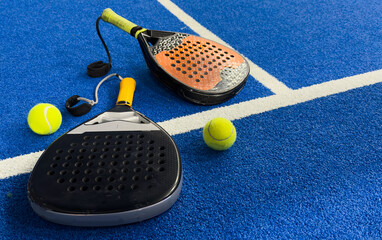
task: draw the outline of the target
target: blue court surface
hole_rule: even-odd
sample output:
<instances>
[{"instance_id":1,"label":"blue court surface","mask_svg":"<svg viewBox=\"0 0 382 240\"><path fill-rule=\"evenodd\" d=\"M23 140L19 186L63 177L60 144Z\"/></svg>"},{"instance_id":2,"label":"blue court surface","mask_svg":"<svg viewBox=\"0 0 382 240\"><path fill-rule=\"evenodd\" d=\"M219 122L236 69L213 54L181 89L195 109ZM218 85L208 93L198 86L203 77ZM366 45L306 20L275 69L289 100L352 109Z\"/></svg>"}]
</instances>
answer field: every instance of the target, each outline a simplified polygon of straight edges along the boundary
<instances>
[{"instance_id":1,"label":"blue court surface","mask_svg":"<svg viewBox=\"0 0 382 240\"><path fill-rule=\"evenodd\" d=\"M382 1L263 1L187 1L183 0L135 1L32 1L4 1L0 3L1 50L0 93L1 97L0 154L0 239L382 239ZM183 32L207 37L213 33L217 40L223 41L245 56L251 64L251 73L245 86L239 94L225 103L213 106L201 106L186 102L158 82L148 69L136 39L112 25L100 22L100 30L110 50L113 63L112 73L117 73L124 77L133 77L137 82L133 107L164 127L172 136L178 146L182 160L183 174L183 186L179 199L170 210L159 216L139 223L115 227L91 228L63 226L45 221L34 213L27 198L27 184L30 172L40 153L62 134L88 119L114 106L118 94L119 80L108 81L100 87L99 102L86 116L74 117L67 112L64 105L67 98L76 94L93 100L94 88L102 78L87 77L86 66L90 63L99 60L107 61L105 52L96 32L95 22L104 9L108 7L137 24L149 29ZM208 148L202 140L202 126L213 117L226 117L234 122L238 137L233 147L226 151L218 152ZM48 136L35 135L29 128L26 120L29 111L36 103L52 103L59 108L63 117L62 125L56 133Z\"/></svg>"}]
</instances>

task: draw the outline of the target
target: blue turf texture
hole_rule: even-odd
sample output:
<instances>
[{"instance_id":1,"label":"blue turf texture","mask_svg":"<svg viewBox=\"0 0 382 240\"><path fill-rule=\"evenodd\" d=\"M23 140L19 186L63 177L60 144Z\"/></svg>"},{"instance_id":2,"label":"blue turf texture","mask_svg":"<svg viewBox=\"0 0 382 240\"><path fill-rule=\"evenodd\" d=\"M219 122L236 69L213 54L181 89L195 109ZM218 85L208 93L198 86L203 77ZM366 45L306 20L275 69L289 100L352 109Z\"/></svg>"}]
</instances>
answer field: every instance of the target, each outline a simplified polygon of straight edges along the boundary
<instances>
[{"instance_id":1,"label":"blue turf texture","mask_svg":"<svg viewBox=\"0 0 382 240\"><path fill-rule=\"evenodd\" d=\"M381 55L382 49L381 34L382 4L380 0L367 0L355 1L351 0L335 1L306 0L302 1L285 0L251 1L246 0L224 1L200 1L196 5L194 1L180 0L174 0L176 4L185 11L189 13L199 22L231 45L258 65L293 89L354 75L382 68Z\"/></svg>"},{"instance_id":2,"label":"blue turf texture","mask_svg":"<svg viewBox=\"0 0 382 240\"><path fill-rule=\"evenodd\" d=\"M0 180L0 239L55 239L186 238L190 239L219 238L231 239L244 238L263 238L280 239L293 238L376 239L382 236L382 208L381 173L382 137L381 84L366 87L234 121L238 134L237 142L230 150L218 153L207 148L202 141L201 129L174 136L183 160L184 184L180 198L171 210L156 218L137 224L111 228L75 228L56 225L40 219L30 208L26 194L27 174ZM120 1L27 1L1 1L0 6L1 19L0 94L2 98L0 113L0 160L42 150L63 133L87 119L112 107L117 97L119 82L114 80L102 85L99 93L100 103L86 116L75 118L66 112L64 105L67 98L75 94L93 99L93 91L99 80L86 76L86 66L93 61L106 60L106 55L96 33L95 22L103 9L109 7L121 15L146 28L195 33L156 1L136 1L132 2ZM255 63L291 88L295 89L382 68L381 1L375 1L251 1L173 1L184 11ZM134 108L158 122L214 108L194 105L183 101L157 82L147 69L137 41L117 28L101 22L100 29L110 49L113 62L112 71L137 80ZM49 136L37 136L29 130L26 120L29 109L39 102L53 103L63 113L63 124L57 133ZM219 106L224 106L274 94L250 77L246 86L238 96Z\"/></svg>"}]
</instances>

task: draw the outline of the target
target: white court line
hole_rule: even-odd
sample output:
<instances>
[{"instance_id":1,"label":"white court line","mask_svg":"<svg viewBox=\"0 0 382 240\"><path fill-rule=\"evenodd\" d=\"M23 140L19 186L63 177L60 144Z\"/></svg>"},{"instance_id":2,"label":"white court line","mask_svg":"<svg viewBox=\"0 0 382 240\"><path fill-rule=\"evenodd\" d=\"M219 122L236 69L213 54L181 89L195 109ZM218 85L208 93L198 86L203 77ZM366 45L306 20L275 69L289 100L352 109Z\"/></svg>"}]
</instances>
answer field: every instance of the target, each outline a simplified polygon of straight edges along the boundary
<instances>
[{"instance_id":1,"label":"white court line","mask_svg":"<svg viewBox=\"0 0 382 240\"><path fill-rule=\"evenodd\" d=\"M190 115L172 119L159 123L169 134L174 135L183 133L202 128L206 122L212 118L220 116L231 120L235 120L284 107L294 105L315 99L324 97L354 89L382 82L382 69L362 74L331 81L294 90L287 94L275 95L243 102ZM0 179L4 179L13 176L30 172L43 151L32 153L7 159L0 161Z\"/></svg>"},{"instance_id":2,"label":"white court line","mask_svg":"<svg viewBox=\"0 0 382 240\"><path fill-rule=\"evenodd\" d=\"M160 3L168 10L180 20L183 22L195 32L201 36L227 46L233 49L230 45L225 42L213 33L204 27L195 20L176 5L169 0L158 0L159 4ZM283 94L292 91L292 89L288 88L285 84L281 82L261 68L255 64L250 60L246 58L249 64L250 68L250 75L252 76L259 82L274 93L277 94Z\"/></svg>"},{"instance_id":3,"label":"white court line","mask_svg":"<svg viewBox=\"0 0 382 240\"><path fill-rule=\"evenodd\" d=\"M40 156L43 152L44 151L38 151L40 152L36 152L19 156L11 158L10 158L0 161L0 179L3 179L22 174L31 172L35 164Z\"/></svg>"},{"instance_id":4,"label":"white court line","mask_svg":"<svg viewBox=\"0 0 382 240\"><path fill-rule=\"evenodd\" d=\"M284 107L294 105L323 97L370 85L377 83L382 82L382 69L380 70L326 82L319 84L301 88L284 94L273 95L266 97L251 100L202 112L182 117L176 118L160 123L161 126L172 135L184 133L197 129L202 128L206 122L215 117L223 117L230 120L234 120Z\"/></svg>"}]
</instances>

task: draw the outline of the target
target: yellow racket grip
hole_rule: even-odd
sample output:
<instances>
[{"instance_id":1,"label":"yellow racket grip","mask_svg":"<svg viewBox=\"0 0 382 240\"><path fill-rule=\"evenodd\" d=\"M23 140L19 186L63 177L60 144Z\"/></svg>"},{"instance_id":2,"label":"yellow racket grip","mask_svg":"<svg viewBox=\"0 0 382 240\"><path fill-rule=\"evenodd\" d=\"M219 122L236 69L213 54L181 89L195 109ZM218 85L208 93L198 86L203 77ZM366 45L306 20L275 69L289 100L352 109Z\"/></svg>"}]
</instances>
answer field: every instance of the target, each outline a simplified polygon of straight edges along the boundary
<instances>
[{"instance_id":1,"label":"yellow racket grip","mask_svg":"<svg viewBox=\"0 0 382 240\"><path fill-rule=\"evenodd\" d=\"M131 22L115 13L112 9L108 8L103 11L103 12L101 16L101 19L106 22L110 23L119 28L125 31L134 37L137 38L138 34L142 32L147 30Z\"/></svg>"},{"instance_id":2,"label":"yellow racket grip","mask_svg":"<svg viewBox=\"0 0 382 240\"><path fill-rule=\"evenodd\" d=\"M121 80L120 84L120 88L118 97L116 105L126 105L131 107L132 105L134 93L136 85L136 81L132 78L125 78Z\"/></svg>"}]
</instances>

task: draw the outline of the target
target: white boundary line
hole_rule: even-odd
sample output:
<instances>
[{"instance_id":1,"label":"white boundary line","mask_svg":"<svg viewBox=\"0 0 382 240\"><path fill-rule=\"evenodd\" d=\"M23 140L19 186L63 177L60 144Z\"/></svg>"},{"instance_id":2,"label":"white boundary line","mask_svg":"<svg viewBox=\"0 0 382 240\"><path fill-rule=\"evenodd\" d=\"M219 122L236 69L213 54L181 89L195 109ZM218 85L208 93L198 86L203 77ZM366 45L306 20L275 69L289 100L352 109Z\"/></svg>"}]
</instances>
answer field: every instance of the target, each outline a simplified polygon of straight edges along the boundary
<instances>
[{"instance_id":1,"label":"white boundary line","mask_svg":"<svg viewBox=\"0 0 382 240\"><path fill-rule=\"evenodd\" d=\"M201 36L227 46L233 49L230 45L225 42L213 33L204 27L195 20L176 5L169 0L158 0L159 4L160 3L168 10L180 20L183 22L195 32ZM281 82L261 68L247 58L246 58L249 64L250 68L250 75L252 76L259 82L274 93L277 94L283 94L292 91L292 89L288 88L285 84Z\"/></svg>"},{"instance_id":2,"label":"white boundary line","mask_svg":"<svg viewBox=\"0 0 382 240\"><path fill-rule=\"evenodd\" d=\"M354 89L382 82L382 69L362 74L331 81L291 91L290 93L275 95L243 102L190 115L172 119L159 123L170 135L175 135L202 128L209 119L219 116L224 117L231 120L235 120L284 107L294 105L316 99L348 91ZM30 172L43 151L32 153L2 160L0 162L0 180L21 174Z\"/></svg>"},{"instance_id":3,"label":"white boundary line","mask_svg":"<svg viewBox=\"0 0 382 240\"><path fill-rule=\"evenodd\" d=\"M184 133L197 129L202 128L206 122L215 117L223 117L231 120L235 120L284 107L294 105L316 99L358 88L382 82L382 69L362 74L331 81L294 90L289 93L268 96L239 103L202 112L182 117L176 118L160 123L161 126L172 135Z\"/></svg>"},{"instance_id":4,"label":"white boundary line","mask_svg":"<svg viewBox=\"0 0 382 240\"><path fill-rule=\"evenodd\" d=\"M3 179L22 174L31 172L35 164L40 156L43 152L44 151L38 151L40 152L36 152L19 156L11 158L10 158L0 161L0 179Z\"/></svg>"}]
</instances>

